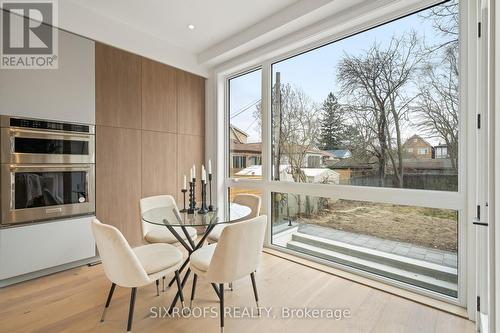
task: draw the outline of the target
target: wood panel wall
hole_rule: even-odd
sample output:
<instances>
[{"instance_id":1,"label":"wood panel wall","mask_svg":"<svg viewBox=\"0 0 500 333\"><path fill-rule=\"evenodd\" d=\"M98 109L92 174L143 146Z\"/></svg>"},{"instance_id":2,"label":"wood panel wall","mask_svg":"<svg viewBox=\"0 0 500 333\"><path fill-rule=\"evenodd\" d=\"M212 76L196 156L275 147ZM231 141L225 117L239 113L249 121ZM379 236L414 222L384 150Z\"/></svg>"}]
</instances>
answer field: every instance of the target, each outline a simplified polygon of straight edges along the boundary
<instances>
[{"instance_id":1,"label":"wood panel wall","mask_svg":"<svg viewBox=\"0 0 500 333\"><path fill-rule=\"evenodd\" d=\"M199 173L200 166L204 159L204 121L205 79L187 72L96 42L95 53L96 71L96 214L101 221L115 226L121 230L131 245L142 244L142 236L140 224L139 199L146 196L161 194L170 194L177 198L180 206L182 198L180 192L183 174L189 175L189 169L195 162Z\"/></svg>"}]
</instances>

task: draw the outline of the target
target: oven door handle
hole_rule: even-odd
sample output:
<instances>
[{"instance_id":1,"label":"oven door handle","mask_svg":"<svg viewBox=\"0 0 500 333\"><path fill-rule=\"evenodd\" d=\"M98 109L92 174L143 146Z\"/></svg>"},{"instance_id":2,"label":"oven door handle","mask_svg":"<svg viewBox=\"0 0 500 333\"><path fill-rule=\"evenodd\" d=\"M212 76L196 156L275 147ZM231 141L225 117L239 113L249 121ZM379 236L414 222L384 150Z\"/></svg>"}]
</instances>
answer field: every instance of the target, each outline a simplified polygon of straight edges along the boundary
<instances>
[{"instance_id":1,"label":"oven door handle","mask_svg":"<svg viewBox=\"0 0 500 333\"><path fill-rule=\"evenodd\" d=\"M64 164L45 164L41 165L37 164L30 164L28 165L24 164L22 165L10 165L9 167L10 171L13 171L25 169L29 169L47 171L90 171L93 165L86 165Z\"/></svg>"},{"instance_id":2,"label":"oven door handle","mask_svg":"<svg viewBox=\"0 0 500 333\"><path fill-rule=\"evenodd\" d=\"M48 214L56 213L60 213L62 212L62 208L58 207L59 208L49 208L45 209L45 213Z\"/></svg>"},{"instance_id":3,"label":"oven door handle","mask_svg":"<svg viewBox=\"0 0 500 333\"><path fill-rule=\"evenodd\" d=\"M27 129L11 128L9 131L11 137L22 137L37 138L42 139L46 138L50 139L50 138L66 140L76 139L89 141L93 134L87 133L63 132L56 132L46 131ZM23 134L27 134L24 137Z\"/></svg>"}]
</instances>

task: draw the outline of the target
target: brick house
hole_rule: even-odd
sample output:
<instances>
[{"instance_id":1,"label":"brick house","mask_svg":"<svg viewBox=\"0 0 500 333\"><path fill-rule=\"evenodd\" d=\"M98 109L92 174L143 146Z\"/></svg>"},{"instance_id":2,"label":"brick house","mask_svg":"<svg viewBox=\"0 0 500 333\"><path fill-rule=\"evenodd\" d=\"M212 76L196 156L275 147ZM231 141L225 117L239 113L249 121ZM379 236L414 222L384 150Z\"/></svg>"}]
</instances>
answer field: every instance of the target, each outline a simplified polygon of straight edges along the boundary
<instances>
[{"instance_id":1,"label":"brick house","mask_svg":"<svg viewBox=\"0 0 500 333\"><path fill-rule=\"evenodd\" d=\"M416 159L420 160L425 159L432 159L432 155L433 149L432 145L428 143L425 139L416 134L406 140L403 146L403 153L405 159Z\"/></svg>"}]
</instances>

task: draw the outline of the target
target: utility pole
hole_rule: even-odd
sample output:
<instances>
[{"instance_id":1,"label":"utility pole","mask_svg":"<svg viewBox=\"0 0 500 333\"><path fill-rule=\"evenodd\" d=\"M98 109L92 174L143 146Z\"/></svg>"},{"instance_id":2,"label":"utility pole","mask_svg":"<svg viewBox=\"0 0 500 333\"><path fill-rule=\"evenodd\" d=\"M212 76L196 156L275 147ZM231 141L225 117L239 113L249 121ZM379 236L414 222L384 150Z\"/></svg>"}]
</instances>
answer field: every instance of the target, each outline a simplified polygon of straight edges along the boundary
<instances>
[{"instance_id":1,"label":"utility pole","mask_svg":"<svg viewBox=\"0 0 500 333\"><path fill-rule=\"evenodd\" d=\"M281 98L281 93L280 72L276 72L275 93L274 92L275 98L275 118L274 141L274 150L275 156L274 171L274 175L273 180L280 180L280 174L281 152L281 135L282 121Z\"/></svg>"},{"instance_id":2,"label":"utility pole","mask_svg":"<svg viewBox=\"0 0 500 333\"><path fill-rule=\"evenodd\" d=\"M281 146L281 133L282 121L281 98L281 91L280 72L276 72L276 80L274 88L274 115L275 113L274 122L274 153L275 155L273 180L278 181L280 180ZM273 205L274 221L277 221L279 217L279 203L277 199L282 197L282 195L274 192L273 197Z\"/></svg>"}]
</instances>

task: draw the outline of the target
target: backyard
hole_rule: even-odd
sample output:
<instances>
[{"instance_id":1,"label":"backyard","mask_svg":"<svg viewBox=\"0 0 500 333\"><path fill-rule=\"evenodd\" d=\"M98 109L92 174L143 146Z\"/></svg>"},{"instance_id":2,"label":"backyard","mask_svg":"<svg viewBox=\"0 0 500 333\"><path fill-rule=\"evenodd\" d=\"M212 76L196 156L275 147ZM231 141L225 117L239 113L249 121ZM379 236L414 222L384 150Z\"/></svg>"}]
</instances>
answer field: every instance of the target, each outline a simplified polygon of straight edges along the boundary
<instances>
[{"instance_id":1,"label":"backyard","mask_svg":"<svg viewBox=\"0 0 500 333\"><path fill-rule=\"evenodd\" d=\"M368 235L390 240L399 241L436 249L457 252L457 212L452 210L417 207L346 200L329 200L321 212L310 217L300 217L297 222L324 226L339 230Z\"/></svg>"}]
</instances>

